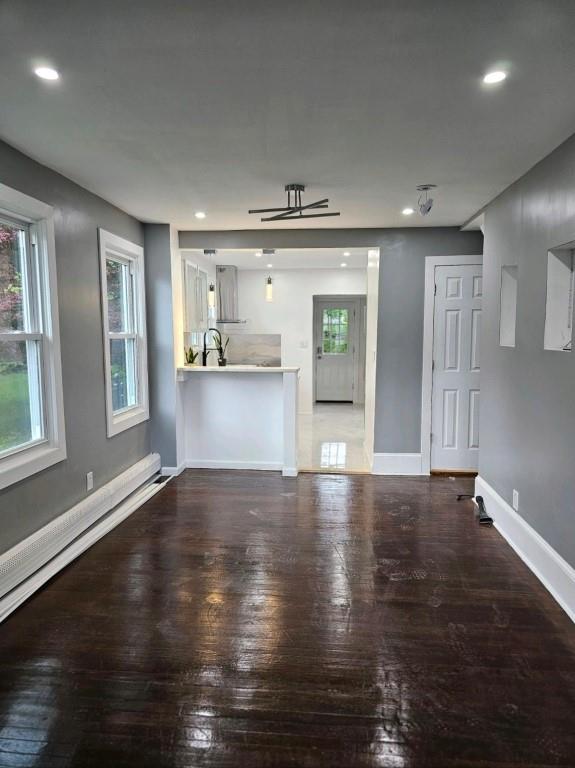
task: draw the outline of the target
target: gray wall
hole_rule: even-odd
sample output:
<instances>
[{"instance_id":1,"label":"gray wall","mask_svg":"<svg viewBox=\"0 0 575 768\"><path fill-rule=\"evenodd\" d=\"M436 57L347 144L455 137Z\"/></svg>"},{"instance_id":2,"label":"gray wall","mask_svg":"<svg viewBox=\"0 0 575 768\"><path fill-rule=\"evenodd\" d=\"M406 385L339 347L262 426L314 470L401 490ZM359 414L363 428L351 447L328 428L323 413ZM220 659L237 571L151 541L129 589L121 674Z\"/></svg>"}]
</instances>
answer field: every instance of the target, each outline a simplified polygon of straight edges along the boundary
<instances>
[{"instance_id":1,"label":"gray wall","mask_svg":"<svg viewBox=\"0 0 575 768\"><path fill-rule=\"evenodd\" d=\"M381 248L379 291L378 346L376 384L375 452L420 453L421 393L425 256L481 254L483 238L480 232L462 232L457 228L424 228L399 229L341 229L202 232L198 231L180 232L180 246L187 248L276 248L377 247Z\"/></svg>"},{"instance_id":2,"label":"gray wall","mask_svg":"<svg viewBox=\"0 0 575 768\"><path fill-rule=\"evenodd\" d=\"M150 397L150 412L151 442L154 452L160 453L163 466L175 467L177 463L176 452L176 388L174 366L173 331L173 307L171 265L170 228L168 224L145 224L144 229L144 240L146 267L148 354Z\"/></svg>"},{"instance_id":3,"label":"gray wall","mask_svg":"<svg viewBox=\"0 0 575 768\"><path fill-rule=\"evenodd\" d=\"M480 475L511 505L513 488L520 493L519 513L574 567L575 559L575 353L543 350L546 295L547 249L575 239L575 140L574 136L508 189L487 208L485 220L484 292L480 431L481 435ZM499 302L501 265L518 265L518 290L516 347L511 349L499 347Z\"/></svg>"},{"instance_id":4,"label":"gray wall","mask_svg":"<svg viewBox=\"0 0 575 768\"><path fill-rule=\"evenodd\" d=\"M110 439L106 435L104 372L97 228L102 227L139 244L143 243L142 227L136 220L60 175L39 164L0 141L0 182L52 205L56 208L55 225L65 415L68 459L36 475L0 492L0 553L6 550L86 496L86 473L92 469L97 488L149 453L150 445L148 423L138 425Z\"/></svg>"}]
</instances>

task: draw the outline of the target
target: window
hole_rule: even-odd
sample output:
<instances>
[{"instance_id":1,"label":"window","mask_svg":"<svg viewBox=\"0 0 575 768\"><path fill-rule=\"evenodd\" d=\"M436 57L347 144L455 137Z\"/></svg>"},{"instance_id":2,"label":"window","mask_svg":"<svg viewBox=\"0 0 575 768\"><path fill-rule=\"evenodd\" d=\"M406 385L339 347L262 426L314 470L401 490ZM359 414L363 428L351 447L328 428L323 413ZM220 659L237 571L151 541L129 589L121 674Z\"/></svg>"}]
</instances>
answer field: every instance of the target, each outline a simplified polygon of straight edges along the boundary
<instances>
[{"instance_id":1,"label":"window","mask_svg":"<svg viewBox=\"0 0 575 768\"><path fill-rule=\"evenodd\" d=\"M0 488L6 487L66 458L57 307L53 214L52 207L0 184Z\"/></svg>"},{"instance_id":2,"label":"window","mask_svg":"<svg viewBox=\"0 0 575 768\"><path fill-rule=\"evenodd\" d=\"M322 335L323 345L322 349L324 354L345 354L348 350L348 329L349 309L332 309L323 309L322 322Z\"/></svg>"},{"instance_id":3,"label":"window","mask_svg":"<svg viewBox=\"0 0 575 768\"><path fill-rule=\"evenodd\" d=\"M149 418L147 368L143 248L101 229L99 229L100 248L106 389L107 433L110 437Z\"/></svg>"}]
</instances>

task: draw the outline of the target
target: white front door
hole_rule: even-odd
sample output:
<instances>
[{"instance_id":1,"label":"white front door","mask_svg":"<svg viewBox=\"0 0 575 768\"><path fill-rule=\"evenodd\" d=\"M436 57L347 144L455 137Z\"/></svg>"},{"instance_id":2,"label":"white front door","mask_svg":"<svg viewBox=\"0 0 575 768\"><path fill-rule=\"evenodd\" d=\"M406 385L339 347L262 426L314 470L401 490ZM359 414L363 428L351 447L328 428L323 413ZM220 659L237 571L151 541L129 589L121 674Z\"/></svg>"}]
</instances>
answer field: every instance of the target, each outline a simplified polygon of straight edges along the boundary
<instances>
[{"instance_id":1,"label":"white front door","mask_svg":"<svg viewBox=\"0 0 575 768\"><path fill-rule=\"evenodd\" d=\"M432 402L431 470L477 470L479 445L480 357L482 282L482 265L461 265L436 267L435 275L434 338L433 359Z\"/></svg>"},{"instance_id":2,"label":"white front door","mask_svg":"<svg viewBox=\"0 0 575 768\"><path fill-rule=\"evenodd\" d=\"M357 300L325 300L315 298L314 305L315 382L315 401L354 402L354 389L356 342Z\"/></svg>"}]
</instances>

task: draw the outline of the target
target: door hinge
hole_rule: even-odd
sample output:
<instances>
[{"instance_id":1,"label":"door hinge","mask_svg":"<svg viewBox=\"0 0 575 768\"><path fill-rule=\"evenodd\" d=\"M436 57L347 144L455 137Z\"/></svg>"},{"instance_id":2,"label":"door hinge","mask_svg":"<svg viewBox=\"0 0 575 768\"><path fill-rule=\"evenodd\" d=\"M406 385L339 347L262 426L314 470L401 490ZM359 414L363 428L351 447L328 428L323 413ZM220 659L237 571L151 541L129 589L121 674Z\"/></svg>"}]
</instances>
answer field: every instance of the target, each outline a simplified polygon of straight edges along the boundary
<instances>
[{"instance_id":1,"label":"door hinge","mask_svg":"<svg viewBox=\"0 0 575 768\"><path fill-rule=\"evenodd\" d=\"M435 362L436 361L432 360L432 371L434 371L435 367Z\"/></svg>"},{"instance_id":2,"label":"door hinge","mask_svg":"<svg viewBox=\"0 0 575 768\"><path fill-rule=\"evenodd\" d=\"M434 288L434 295L438 294L437 293L437 283L435 283Z\"/></svg>"}]
</instances>

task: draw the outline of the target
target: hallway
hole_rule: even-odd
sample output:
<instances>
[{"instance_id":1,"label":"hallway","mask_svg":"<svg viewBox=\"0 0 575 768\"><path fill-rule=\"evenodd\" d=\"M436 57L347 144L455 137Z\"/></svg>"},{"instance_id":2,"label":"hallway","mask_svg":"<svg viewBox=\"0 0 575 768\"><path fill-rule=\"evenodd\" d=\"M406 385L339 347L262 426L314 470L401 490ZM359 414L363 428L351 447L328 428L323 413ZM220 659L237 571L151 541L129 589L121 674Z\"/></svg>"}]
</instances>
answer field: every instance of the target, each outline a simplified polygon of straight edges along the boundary
<instances>
[{"instance_id":1,"label":"hallway","mask_svg":"<svg viewBox=\"0 0 575 768\"><path fill-rule=\"evenodd\" d=\"M354 405L350 403L313 403L313 414L300 414L298 418L298 465L300 469L327 472L370 472L369 466L364 446L364 405Z\"/></svg>"},{"instance_id":2,"label":"hallway","mask_svg":"<svg viewBox=\"0 0 575 768\"><path fill-rule=\"evenodd\" d=\"M305 474L291 480L274 473L195 470L183 473L29 600L0 628L0 766L25 768L138 767L169 768L197 765L222 768L300 767L482 768L572 765L575 752L575 693L569 683L575 675L575 648L569 618L495 530L477 526L470 502L457 503L455 494L473 487L468 479L354 477Z\"/></svg>"}]
</instances>

